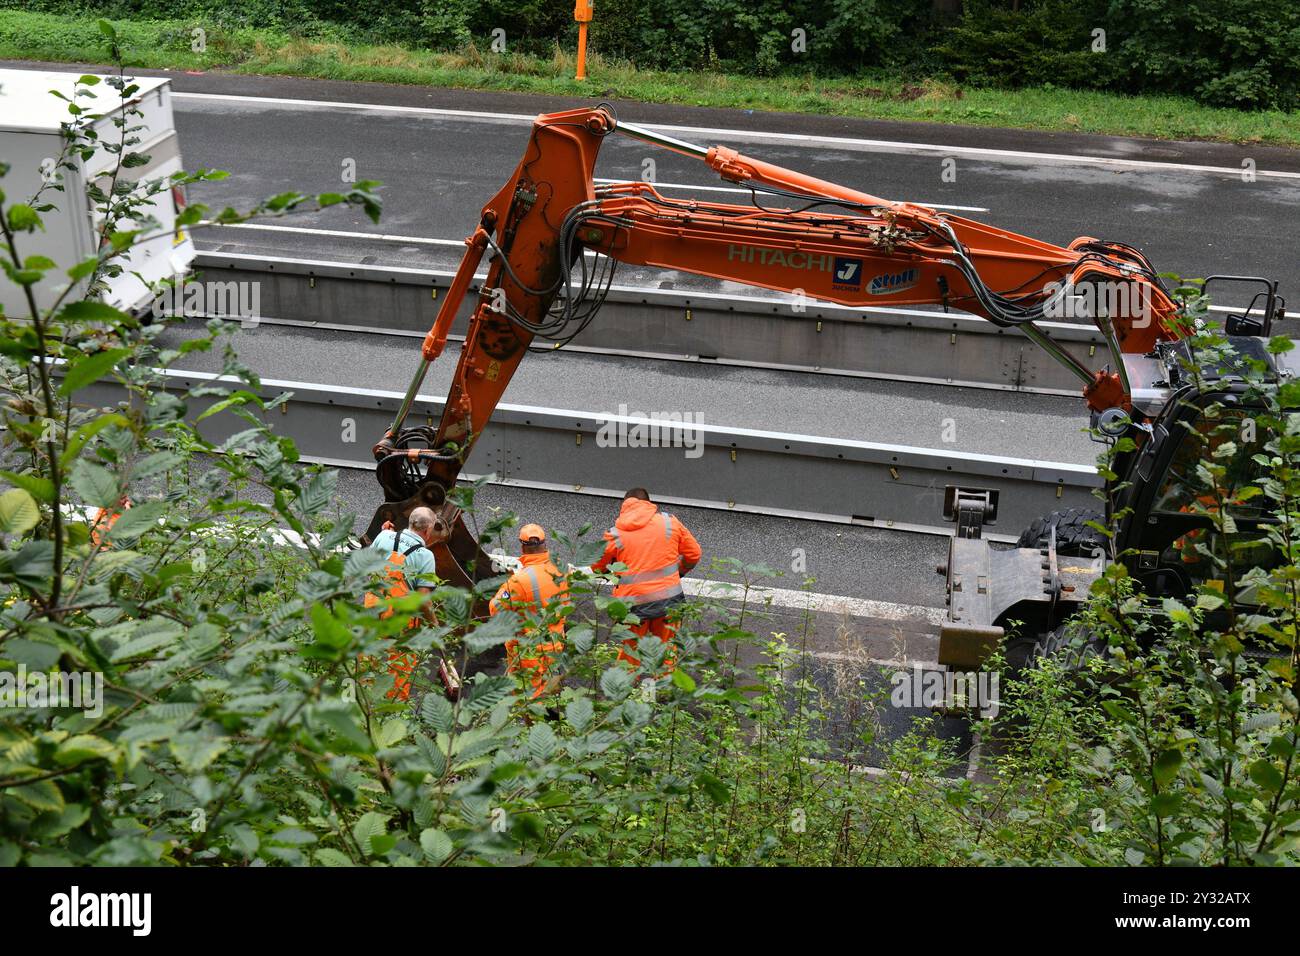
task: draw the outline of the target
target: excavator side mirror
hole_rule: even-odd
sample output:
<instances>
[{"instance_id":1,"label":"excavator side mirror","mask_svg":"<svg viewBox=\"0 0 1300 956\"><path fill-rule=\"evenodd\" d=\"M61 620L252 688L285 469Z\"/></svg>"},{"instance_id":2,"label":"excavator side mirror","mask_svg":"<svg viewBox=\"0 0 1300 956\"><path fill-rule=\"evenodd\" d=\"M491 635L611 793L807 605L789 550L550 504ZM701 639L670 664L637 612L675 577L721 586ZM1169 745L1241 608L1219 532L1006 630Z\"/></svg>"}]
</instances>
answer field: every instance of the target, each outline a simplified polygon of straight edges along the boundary
<instances>
[{"instance_id":1,"label":"excavator side mirror","mask_svg":"<svg viewBox=\"0 0 1300 956\"><path fill-rule=\"evenodd\" d=\"M1216 275L1205 278L1201 291L1208 296L1211 285L1215 283L1245 283L1262 287L1253 297L1246 309L1239 313L1231 313L1225 318L1224 329L1228 336L1266 337L1271 334L1272 323L1277 314L1285 309L1285 301L1277 293L1277 281L1258 277L1223 275Z\"/></svg>"}]
</instances>

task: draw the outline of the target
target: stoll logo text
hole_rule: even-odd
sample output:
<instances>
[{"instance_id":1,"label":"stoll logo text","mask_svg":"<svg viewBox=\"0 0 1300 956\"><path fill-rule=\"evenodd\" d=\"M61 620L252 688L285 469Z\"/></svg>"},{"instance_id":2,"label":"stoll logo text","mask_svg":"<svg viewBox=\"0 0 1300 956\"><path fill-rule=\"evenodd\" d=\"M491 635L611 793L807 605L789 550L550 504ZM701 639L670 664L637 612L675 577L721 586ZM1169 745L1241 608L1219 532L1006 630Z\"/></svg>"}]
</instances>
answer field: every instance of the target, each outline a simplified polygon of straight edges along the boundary
<instances>
[{"instance_id":1,"label":"stoll logo text","mask_svg":"<svg viewBox=\"0 0 1300 956\"><path fill-rule=\"evenodd\" d=\"M69 893L54 894L51 898L50 925L56 927L131 927L134 936L148 936L151 931L151 893L81 893L78 886L73 885Z\"/></svg>"},{"instance_id":2,"label":"stoll logo text","mask_svg":"<svg viewBox=\"0 0 1300 956\"><path fill-rule=\"evenodd\" d=\"M880 275L872 278L870 282L868 291L870 295L889 294L911 288L916 285L919 270L912 268L897 273Z\"/></svg>"}]
</instances>

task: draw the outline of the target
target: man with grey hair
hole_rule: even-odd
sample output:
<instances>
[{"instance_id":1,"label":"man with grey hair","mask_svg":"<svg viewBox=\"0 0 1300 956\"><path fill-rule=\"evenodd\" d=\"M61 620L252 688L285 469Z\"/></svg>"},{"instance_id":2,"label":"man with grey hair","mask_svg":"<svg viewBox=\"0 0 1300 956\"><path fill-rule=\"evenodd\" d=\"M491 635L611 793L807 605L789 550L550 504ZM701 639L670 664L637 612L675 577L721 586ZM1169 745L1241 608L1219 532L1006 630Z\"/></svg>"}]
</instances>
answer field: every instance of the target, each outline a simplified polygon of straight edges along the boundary
<instances>
[{"instance_id":1,"label":"man with grey hair","mask_svg":"<svg viewBox=\"0 0 1300 956\"><path fill-rule=\"evenodd\" d=\"M372 550L388 556L385 571L387 583L383 594L366 593L364 603L366 607L378 606L384 598L400 598L414 591L429 596L437 584L436 559L431 547L450 538L450 530L445 520L428 507L417 507L409 515L407 528L399 531L388 521L370 546ZM389 670L395 678L394 687L387 696L408 700L411 688L409 677L419 663L416 653L394 649L389 652ZM410 619L409 627L418 627L421 620L431 625L436 623L430 604L422 603L418 616ZM392 608L381 612L381 617L392 616Z\"/></svg>"}]
</instances>

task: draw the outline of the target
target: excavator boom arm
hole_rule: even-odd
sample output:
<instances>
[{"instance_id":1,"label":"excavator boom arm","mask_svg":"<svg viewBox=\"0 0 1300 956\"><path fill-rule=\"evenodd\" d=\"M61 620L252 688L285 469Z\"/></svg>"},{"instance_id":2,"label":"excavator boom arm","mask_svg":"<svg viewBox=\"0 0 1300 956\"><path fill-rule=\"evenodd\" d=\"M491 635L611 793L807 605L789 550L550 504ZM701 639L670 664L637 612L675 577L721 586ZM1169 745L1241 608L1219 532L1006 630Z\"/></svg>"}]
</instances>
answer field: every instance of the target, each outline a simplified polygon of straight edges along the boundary
<instances>
[{"instance_id":1,"label":"excavator boom arm","mask_svg":"<svg viewBox=\"0 0 1300 956\"><path fill-rule=\"evenodd\" d=\"M679 270L851 306L937 304L977 314L1001 326L1018 328L1074 373L1091 408L1129 407L1121 354L1149 352L1157 341L1176 338L1175 308L1146 259L1129 247L1082 237L1064 248L913 204L894 202L751 159L725 147L704 148L618 121L604 106L539 116L522 159L510 180L486 206L422 349L422 359L393 425L374 448L385 499L366 534L371 539L386 519L402 527L414 506L440 507L456 529L450 542L436 549L440 575L460 585L491 574L485 558L446 497L535 336L564 343L595 317L619 261ZM615 131L704 161L725 179L754 190L751 206L666 198L648 182L596 185L592 177L601 140ZM1035 324L1077 286L1110 281L1130 291L1124 313L1096 318L1110 345L1117 370L1094 373L1060 348ZM438 427L406 427L407 416L431 363L439 357L482 257L491 252L489 268L474 307L445 406Z\"/></svg>"}]
</instances>

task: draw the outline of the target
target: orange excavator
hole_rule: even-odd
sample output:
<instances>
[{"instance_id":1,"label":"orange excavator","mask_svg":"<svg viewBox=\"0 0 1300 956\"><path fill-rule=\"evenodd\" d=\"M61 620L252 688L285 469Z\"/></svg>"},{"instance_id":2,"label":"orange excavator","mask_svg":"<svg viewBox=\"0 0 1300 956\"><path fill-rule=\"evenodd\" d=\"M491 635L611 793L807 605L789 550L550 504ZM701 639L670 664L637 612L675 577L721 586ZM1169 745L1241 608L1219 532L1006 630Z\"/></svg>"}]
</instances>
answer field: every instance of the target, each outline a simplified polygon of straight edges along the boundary
<instances>
[{"instance_id":1,"label":"orange excavator","mask_svg":"<svg viewBox=\"0 0 1300 956\"><path fill-rule=\"evenodd\" d=\"M422 349L422 358L392 425L373 449L384 498L366 534L372 539L386 520L401 527L415 506L439 508L455 532L435 549L440 577L461 587L491 575L491 565L447 495L534 338L567 343L595 318L620 262L678 270L850 306L937 304L980 316L1001 327L1018 329L1074 374L1096 425L1107 435L1132 434L1140 447L1133 460L1168 442L1172 426L1152 426L1178 384L1178 349L1187 339L1179 308L1144 255L1128 244L1082 237L1064 248L907 202L891 201L744 156L726 147L703 148L620 120L607 105L538 116L515 174L487 204ZM726 180L753 191L749 205L667 198L647 181L596 185L592 174L603 138L616 133L702 161ZM450 330L483 256L490 253L489 267L474 307L443 413L437 427L406 425L407 417L432 362L444 352ZM967 561L953 555L947 570L952 622L949 648L996 644L1016 593L1042 589L1039 583L1009 586L1003 600L982 601L979 613L965 609ZM1111 366L1094 372L1056 344L1037 323L1058 314L1066 298L1105 288L1090 315L1110 347ZM997 492L952 487L944 509L957 526L956 540L979 541L981 526L996 519ZM1061 513L1026 530L1036 572L1042 542L1052 549L1051 562L1083 547L1074 538L1088 539L1080 515ZM1230 335L1256 339L1267 334L1280 303L1275 281L1226 275L1212 279L1265 284L1250 308L1227 321ZM1063 584L1053 569L1051 606L1038 623L1049 628L1087 588ZM1136 539L1147 532L1133 523L1138 550L1151 551L1159 542ZM988 578L991 557L982 551L974 558ZM1148 474L1141 485L1159 484Z\"/></svg>"}]
</instances>

